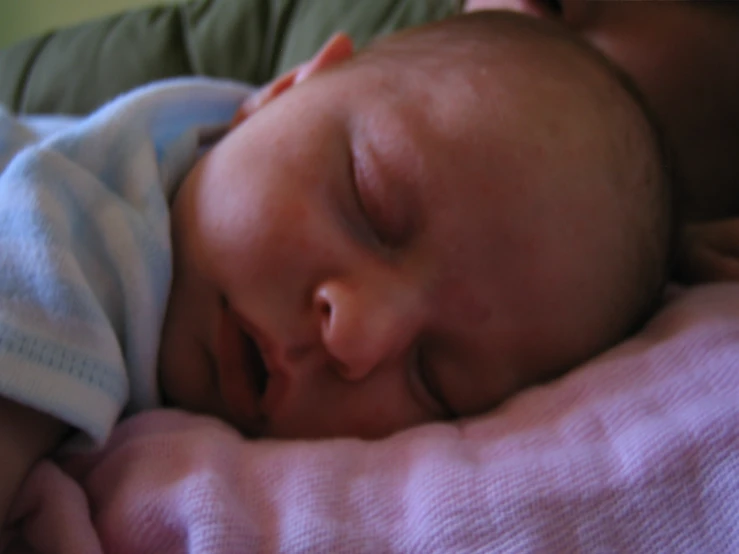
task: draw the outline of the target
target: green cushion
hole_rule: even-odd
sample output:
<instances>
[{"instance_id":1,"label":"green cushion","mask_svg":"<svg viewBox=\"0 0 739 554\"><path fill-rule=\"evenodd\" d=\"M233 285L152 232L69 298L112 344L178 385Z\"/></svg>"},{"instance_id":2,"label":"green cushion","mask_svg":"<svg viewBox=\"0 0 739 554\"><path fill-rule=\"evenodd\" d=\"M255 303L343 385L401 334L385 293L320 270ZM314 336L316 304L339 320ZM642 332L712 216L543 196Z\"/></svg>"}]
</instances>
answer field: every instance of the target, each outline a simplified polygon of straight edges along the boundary
<instances>
[{"instance_id":1,"label":"green cushion","mask_svg":"<svg viewBox=\"0 0 739 554\"><path fill-rule=\"evenodd\" d=\"M192 0L186 3L136 10L60 30L16 44L0 51L0 102L18 113L86 113L123 91L153 80L179 75L195 74L231 78L260 85L311 56L329 36L339 30L348 31L359 47L375 36L448 16L456 11L458 0Z\"/></svg>"}]
</instances>

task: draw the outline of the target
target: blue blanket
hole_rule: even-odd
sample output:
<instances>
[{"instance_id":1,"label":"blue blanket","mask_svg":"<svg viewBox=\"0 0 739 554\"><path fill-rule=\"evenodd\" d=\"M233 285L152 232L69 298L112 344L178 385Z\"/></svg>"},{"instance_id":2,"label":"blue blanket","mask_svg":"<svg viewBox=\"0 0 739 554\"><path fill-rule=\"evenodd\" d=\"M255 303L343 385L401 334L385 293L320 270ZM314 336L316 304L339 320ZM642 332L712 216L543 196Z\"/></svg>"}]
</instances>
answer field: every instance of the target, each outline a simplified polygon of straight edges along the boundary
<instances>
[{"instance_id":1,"label":"blue blanket","mask_svg":"<svg viewBox=\"0 0 739 554\"><path fill-rule=\"evenodd\" d=\"M207 141L223 132L238 106L252 89L235 83L191 78L156 83L123 95L86 118L18 119L0 108L0 341L0 394L52 415L83 431L96 445L104 441L124 408L134 411L157 405L158 399L156 368L158 341L171 279L171 251L169 229L169 200Z\"/></svg>"}]
</instances>

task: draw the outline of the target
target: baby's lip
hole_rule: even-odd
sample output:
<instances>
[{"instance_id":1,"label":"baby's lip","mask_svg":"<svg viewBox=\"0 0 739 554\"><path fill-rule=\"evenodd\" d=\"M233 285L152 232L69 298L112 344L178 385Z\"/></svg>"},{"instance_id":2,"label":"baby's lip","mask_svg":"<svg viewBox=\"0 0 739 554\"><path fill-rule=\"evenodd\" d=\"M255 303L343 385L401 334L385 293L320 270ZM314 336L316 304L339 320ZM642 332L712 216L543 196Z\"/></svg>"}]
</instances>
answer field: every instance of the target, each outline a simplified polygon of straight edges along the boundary
<instances>
[{"instance_id":1,"label":"baby's lip","mask_svg":"<svg viewBox=\"0 0 739 554\"><path fill-rule=\"evenodd\" d=\"M259 435L264 424L264 416L259 407L261 401L260 380L264 378L258 346L254 343L250 344L250 338L243 333L239 318L224 301L220 314L216 339L216 370L219 392L224 404L227 417L248 435Z\"/></svg>"},{"instance_id":2,"label":"baby's lip","mask_svg":"<svg viewBox=\"0 0 739 554\"><path fill-rule=\"evenodd\" d=\"M261 362L261 369L267 373L262 376L263 380L258 401L258 405L263 416L268 420L279 406L287 392L288 386L288 375L276 358L276 352L271 343L261 331L247 319L235 312L235 317L238 321L243 334L251 341L259 355Z\"/></svg>"}]
</instances>

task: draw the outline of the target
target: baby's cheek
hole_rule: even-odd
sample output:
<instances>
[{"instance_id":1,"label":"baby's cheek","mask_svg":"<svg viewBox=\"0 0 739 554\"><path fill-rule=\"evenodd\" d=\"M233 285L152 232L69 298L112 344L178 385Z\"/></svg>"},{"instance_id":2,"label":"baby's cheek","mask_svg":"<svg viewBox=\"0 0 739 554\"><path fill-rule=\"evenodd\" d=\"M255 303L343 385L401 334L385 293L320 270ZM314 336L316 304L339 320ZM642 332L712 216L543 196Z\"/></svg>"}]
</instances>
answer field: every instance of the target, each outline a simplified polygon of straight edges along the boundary
<instances>
[{"instance_id":1,"label":"baby's cheek","mask_svg":"<svg viewBox=\"0 0 739 554\"><path fill-rule=\"evenodd\" d=\"M437 305L444 315L444 319L449 322L459 322L465 325L476 326L485 324L491 318L492 308L490 304L470 282L470 280L451 271L436 282L429 297L429 301Z\"/></svg>"},{"instance_id":2,"label":"baby's cheek","mask_svg":"<svg viewBox=\"0 0 739 554\"><path fill-rule=\"evenodd\" d=\"M364 389L361 393L363 398L357 398L358 390L348 391L334 402L328 399L308 405L302 404L303 410L296 410L277 421L272 422L273 436L290 438L305 437L351 437L371 440L384 438L396 432L432 420L429 416L423 413L406 392L397 390L385 391Z\"/></svg>"},{"instance_id":3,"label":"baby's cheek","mask_svg":"<svg viewBox=\"0 0 739 554\"><path fill-rule=\"evenodd\" d=\"M383 390L377 389L369 393L365 403L352 403L345 414L346 428L345 434L370 439L377 439L384 438L397 432L437 419L422 409L418 402L411 394L406 384L406 380L403 375L398 381L394 381L393 388Z\"/></svg>"}]
</instances>

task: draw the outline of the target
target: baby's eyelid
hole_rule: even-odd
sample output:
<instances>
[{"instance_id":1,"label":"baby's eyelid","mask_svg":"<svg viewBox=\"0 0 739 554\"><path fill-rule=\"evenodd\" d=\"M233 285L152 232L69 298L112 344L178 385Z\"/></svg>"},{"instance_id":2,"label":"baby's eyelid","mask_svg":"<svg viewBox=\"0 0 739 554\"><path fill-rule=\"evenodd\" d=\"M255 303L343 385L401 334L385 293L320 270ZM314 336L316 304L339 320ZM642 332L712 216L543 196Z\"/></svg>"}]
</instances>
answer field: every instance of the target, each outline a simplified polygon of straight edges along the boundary
<instances>
[{"instance_id":1,"label":"baby's eyelid","mask_svg":"<svg viewBox=\"0 0 739 554\"><path fill-rule=\"evenodd\" d=\"M366 185L365 181L367 177L361 167L361 163L352 152L351 161L351 175L353 191L358 209L369 229L380 244L387 245L387 238L383 232L382 223L375 212L371 206L374 200L367 197Z\"/></svg>"},{"instance_id":2,"label":"baby's eyelid","mask_svg":"<svg viewBox=\"0 0 739 554\"><path fill-rule=\"evenodd\" d=\"M367 160L372 157L368 155L363 156L356 152L352 152L351 159L351 167L354 192L358 208L377 242L381 246L387 251L398 250L408 242L412 228L402 202L399 199L399 191L392 188Z\"/></svg>"},{"instance_id":3,"label":"baby's eyelid","mask_svg":"<svg viewBox=\"0 0 739 554\"><path fill-rule=\"evenodd\" d=\"M452 419L456 418L456 414L445 397L438 381L438 375L430 363L426 355L426 351L419 347L416 352L416 357L413 370L417 373L417 378L424 389L424 393L430 397L444 419Z\"/></svg>"}]
</instances>

